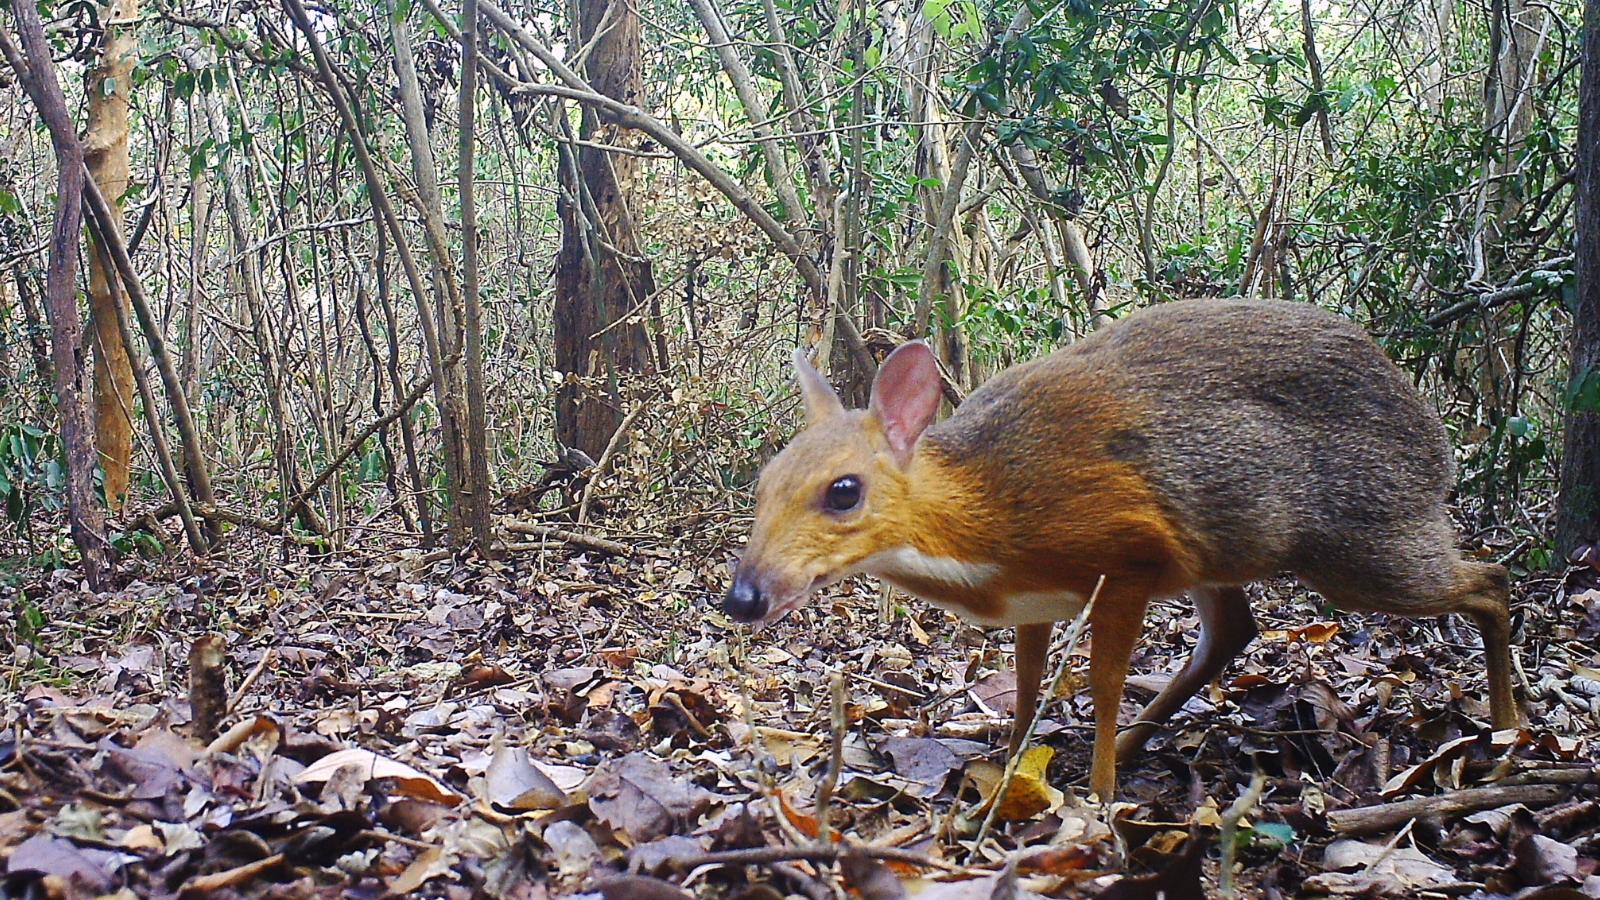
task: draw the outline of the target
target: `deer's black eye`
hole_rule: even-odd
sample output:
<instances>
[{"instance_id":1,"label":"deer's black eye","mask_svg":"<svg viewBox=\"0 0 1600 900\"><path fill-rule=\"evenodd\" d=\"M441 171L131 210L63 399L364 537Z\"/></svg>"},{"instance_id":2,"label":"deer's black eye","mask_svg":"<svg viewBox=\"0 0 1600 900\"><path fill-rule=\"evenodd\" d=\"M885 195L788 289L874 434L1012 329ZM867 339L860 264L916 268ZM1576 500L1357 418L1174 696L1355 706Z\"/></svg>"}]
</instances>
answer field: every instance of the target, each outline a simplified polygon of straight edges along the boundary
<instances>
[{"instance_id":1,"label":"deer's black eye","mask_svg":"<svg viewBox=\"0 0 1600 900\"><path fill-rule=\"evenodd\" d=\"M860 504L862 495L862 484L857 476L845 476L836 480L829 486L825 496L825 502L828 509L840 512L852 510Z\"/></svg>"}]
</instances>

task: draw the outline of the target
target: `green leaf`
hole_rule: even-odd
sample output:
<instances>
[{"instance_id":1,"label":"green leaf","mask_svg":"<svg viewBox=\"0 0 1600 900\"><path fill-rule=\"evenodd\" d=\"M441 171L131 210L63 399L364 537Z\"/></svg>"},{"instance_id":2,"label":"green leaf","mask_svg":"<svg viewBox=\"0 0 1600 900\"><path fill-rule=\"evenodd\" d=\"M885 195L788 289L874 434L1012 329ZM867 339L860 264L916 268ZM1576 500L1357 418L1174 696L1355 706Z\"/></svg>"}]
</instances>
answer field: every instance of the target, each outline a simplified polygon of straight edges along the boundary
<instances>
[{"instance_id":1,"label":"green leaf","mask_svg":"<svg viewBox=\"0 0 1600 900\"><path fill-rule=\"evenodd\" d=\"M1251 830L1252 834L1252 843L1257 845L1275 849L1280 849L1288 846L1296 840L1297 835L1293 827L1285 823L1268 823L1257 823Z\"/></svg>"},{"instance_id":2,"label":"green leaf","mask_svg":"<svg viewBox=\"0 0 1600 900\"><path fill-rule=\"evenodd\" d=\"M1327 96L1321 93L1314 93L1309 96L1304 104L1292 119L1293 123L1296 127L1305 126L1317 113L1327 111L1328 107Z\"/></svg>"}]
</instances>

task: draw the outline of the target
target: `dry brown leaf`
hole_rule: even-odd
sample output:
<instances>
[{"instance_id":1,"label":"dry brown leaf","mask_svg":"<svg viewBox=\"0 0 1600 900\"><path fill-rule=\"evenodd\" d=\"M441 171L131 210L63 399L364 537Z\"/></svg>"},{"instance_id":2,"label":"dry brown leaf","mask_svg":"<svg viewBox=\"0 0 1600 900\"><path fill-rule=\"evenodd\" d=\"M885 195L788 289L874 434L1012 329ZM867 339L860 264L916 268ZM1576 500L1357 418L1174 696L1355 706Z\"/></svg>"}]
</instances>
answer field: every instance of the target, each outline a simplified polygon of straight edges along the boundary
<instances>
[{"instance_id":1,"label":"dry brown leaf","mask_svg":"<svg viewBox=\"0 0 1600 900\"><path fill-rule=\"evenodd\" d=\"M1391 799L1411 789L1429 775L1442 763L1461 755L1477 740L1477 736L1466 736L1449 741L1442 745L1432 754L1420 762L1396 774L1385 783L1380 794L1383 799Z\"/></svg>"},{"instance_id":2,"label":"dry brown leaf","mask_svg":"<svg viewBox=\"0 0 1600 900\"><path fill-rule=\"evenodd\" d=\"M7 872L12 875L33 872L56 876L99 893L110 889L116 872L125 864L138 858L114 852L90 847L80 847L69 840L41 833L27 839L13 849L7 862Z\"/></svg>"},{"instance_id":3,"label":"dry brown leaf","mask_svg":"<svg viewBox=\"0 0 1600 900\"><path fill-rule=\"evenodd\" d=\"M556 821L545 829L542 835L544 842L554 855L558 870L562 876L569 878L589 872L602 858L602 853L593 839L581 826L569 821Z\"/></svg>"},{"instance_id":4,"label":"dry brown leaf","mask_svg":"<svg viewBox=\"0 0 1600 900\"><path fill-rule=\"evenodd\" d=\"M899 878L883 863L862 855L850 855L840 860L840 868L848 887L865 900L900 900L907 897L907 891Z\"/></svg>"},{"instance_id":5,"label":"dry brown leaf","mask_svg":"<svg viewBox=\"0 0 1600 900\"><path fill-rule=\"evenodd\" d=\"M602 881L594 887L605 900L692 900L691 895L669 882L646 876L619 876Z\"/></svg>"},{"instance_id":6,"label":"dry brown leaf","mask_svg":"<svg viewBox=\"0 0 1600 900\"><path fill-rule=\"evenodd\" d=\"M1289 643L1303 642L1317 644L1326 643L1339 633L1340 628L1337 622L1315 622L1290 630L1287 637Z\"/></svg>"},{"instance_id":7,"label":"dry brown leaf","mask_svg":"<svg viewBox=\"0 0 1600 900\"><path fill-rule=\"evenodd\" d=\"M141 824L130 829L122 835L117 843L124 848L133 851L151 851L159 853L164 852L165 845L153 826L146 824Z\"/></svg>"},{"instance_id":8,"label":"dry brown leaf","mask_svg":"<svg viewBox=\"0 0 1600 900\"><path fill-rule=\"evenodd\" d=\"M532 764L526 749L519 747L499 747L485 771L484 782L488 800L494 805L510 810L525 811L556 809L567 802L567 796L550 777Z\"/></svg>"},{"instance_id":9,"label":"dry brown leaf","mask_svg":"<svg viewBox=\"0 0 1600 900\"><path fill-rule=\"evenodd\" d=\"M885 740L878 749L892 758L895 773L911 782L910 793L923 798L933 798L943 790L951 773L960 767L961 759L945 744L933 738L892 737Z\"/></svg>"},{"instance_id":10,"label":"dry brown leaf","mask_svg":"<svg viewBox=\"0 0 1600 900\"><path fill-rule=\"evenodd\" d=\"M390 881L388 885L391 895L404 896L412 894L428 881L436 877L450 873L455 860L453 856L448 856L442 847L431 847L421 851L404 871Z\"/></svg>"},{"instance_id":11,"label":"dry brown leaf","mask_svg":"<svg viewBox=\"0 0 1600 900\"><path fill-rule=\"evenodd\" d=\"M589 785L589 806L614 829L625 834L636 844L679 831L694 821L715 800L715 795L677 775L665 764L651 756L635 753L604 765L596 772Z\"/></svg>"},{"instance_id":12,"label":"dry brown leaf","mask_svg":"<svg viewBox=\"0 0 1600 900\"><path fill-rule=\"evenodd\" d=\"M436 779L408 765L361 748L348 748L325 756L297 775L293 780L299 784L326 782L343 766L352 766L368 780L393 780L397 785L398 793L419 799L453 805L463 800L462 795L444 785Z\"/></svg>"},{"instance_id":13,"label":"dry brown leaf","mask_svg":"<svg viewBox=\"0 0 1600 900\"><path fill-rule=\"evenodd\" d=\"M1007 669L982 678L969 689L969 694L982 710L991 716L1010 716L1015 714L1017 685L1015 672Z\"/></svg>"},{"instance_id":14,"label":"dry brown leaf","mask_svg":"<svg viewBox=\"0 0 1600 900\"><path fill-rule=\"evenodd\" d=\"M1578 873L1578 850L1570 844L1539 834L1531 834L1518 842L1513 852L1513 865L1525 886L1540 886L1573 879Z\"/></svg>"},{"instance_id":15,"label":"dry brown leaf","mask_svg":"<svg viewBox=\"0 0 1600 900\"><path fill-rule=\"evenodd\" d=\"M1384 896L1411 897L1427 889L1457 882L1455 873L1413 848L1350 840L1341 840L1333 843L1324 851L1323 866L1333 870L1357 869L1351 872L1331 871L1308 878L1302 889L1337 894L1374 894Z\"/></svg>"},{"instance_id":16,"label":"dry brown leaf","mask_svg":"<svg viewBox=\"0 0 1600 900\"><path fill-rule=\"evenodd\" d=\"M819 836L821 831L820 822L816 817L800 811L790 802L786 792L780 788L774 790L780 810L785 818L802 834L814 840ZM834 841L839 840L838 834L834 834Z\"/></svg>"}]
</instances>

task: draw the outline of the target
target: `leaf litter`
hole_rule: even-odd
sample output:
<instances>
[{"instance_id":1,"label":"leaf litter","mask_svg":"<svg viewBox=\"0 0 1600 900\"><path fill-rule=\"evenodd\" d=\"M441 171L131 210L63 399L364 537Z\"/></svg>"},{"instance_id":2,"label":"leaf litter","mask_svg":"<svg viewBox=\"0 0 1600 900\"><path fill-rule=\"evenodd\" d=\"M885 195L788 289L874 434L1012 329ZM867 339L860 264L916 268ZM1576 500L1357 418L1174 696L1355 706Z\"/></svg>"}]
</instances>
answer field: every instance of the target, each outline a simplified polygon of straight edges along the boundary
<instances>
[{"instance_id":1,"label":"leaf litter","mask_svg":"<svg viewBox=\"0 0 1600 900\"><path fill-rule=\"evenodd\" d=\"M1084 800L1090 743L1086 645L1076 648L1067 682L1009 782L1001 774L1016 690L1008 631L985 632L913 601L880 620L872 585L846 585L756 637L722 617L713 603L727 576L716 555L688 546L627 561L551 550L492 562L402 557L275 565L262 558L147 571L114 591L91 595L66 573L11 590L0 625L13 642L0 741L0 849L7 893L44 896L835 897L1202 897L1216 894L1220 858L1231 858L1240 896L1600 896L1600 592L1559 578L1525 579L1519 587L1519 661L1527 679L1527 727L1490 732L1474 634L1449 622L1326 616L1291 582L1256 588L1262 637L1189 705L1121 773L1121 797L1104 808ZM1184 664L1197 621L1180 600L1153 611L1131 675L1124 722ZM230 709L219 737L205 744L193 736L187 673L189 645L212 631L224 635ZM1267 786L1219 847L1223 816L1258 767ZM828 682L844 674L838 735ZM995 828L974 843L995 803Z\"/></svg>"}]
</instances>

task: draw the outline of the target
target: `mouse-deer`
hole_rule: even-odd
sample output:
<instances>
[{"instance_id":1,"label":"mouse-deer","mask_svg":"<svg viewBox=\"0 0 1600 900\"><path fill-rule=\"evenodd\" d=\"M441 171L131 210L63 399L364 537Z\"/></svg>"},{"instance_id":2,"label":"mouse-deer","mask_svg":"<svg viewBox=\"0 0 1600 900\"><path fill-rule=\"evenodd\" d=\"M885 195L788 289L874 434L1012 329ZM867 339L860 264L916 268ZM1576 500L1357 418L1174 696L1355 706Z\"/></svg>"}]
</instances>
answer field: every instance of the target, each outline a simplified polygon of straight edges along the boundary
<instances>
[{"instance_id":1,"label":"mouse-deer","mask_svg":"<svg viewBox=\"0 0 1600 900\"><path fill-rule=\"evenodd\" d=\"M1090 788L1104 800L1114 795L1116 753L1126 758L1249 643L1257 632L1243 584L1287 570L1341 609L1421 616L1464 612L1482 633L1493 725L1502 729L1518 722L1510 671L1507 573L1503 567L1462 558L1445 504L1454 479L1451 449L1439 418L1397 367L1354 323L1306 303L1190 299L1139 311L1050 356L1005 370L972 394L949 419L934 424L942 394L933 352L922 342L900 346L880 367L867 409L850 411L799 350L794 361L809 423L760 475L754 529L723 606L738 621L770 621L805 603L813 590L863 572L987 626L1016 626L1018 736L1034 712L1053 622L1074 618L1104 575L1090 619L1094 748ZM1190 661L1118 738L1117 716L1129 664L1150 600L1189 592L1201 623Z\"/></svg>"}]
</instances>

